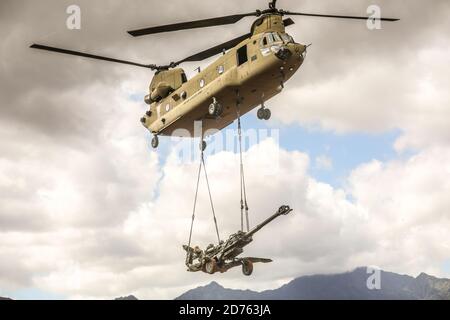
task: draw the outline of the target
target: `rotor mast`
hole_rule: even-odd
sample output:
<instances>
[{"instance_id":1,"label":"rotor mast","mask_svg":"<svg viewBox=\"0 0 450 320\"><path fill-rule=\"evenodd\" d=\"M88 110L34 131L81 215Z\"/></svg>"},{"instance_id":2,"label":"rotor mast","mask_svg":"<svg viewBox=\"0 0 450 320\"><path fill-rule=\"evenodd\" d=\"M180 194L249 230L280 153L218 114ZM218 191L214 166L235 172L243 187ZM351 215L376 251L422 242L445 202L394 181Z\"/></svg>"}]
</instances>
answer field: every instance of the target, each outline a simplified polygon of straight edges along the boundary
<instances>
[{"instance_id":1,"label":"rotor mast","mask_svg":"<svg viewBox=\"0 0 450 320\"><path fill-rule=\"evenodd\" d=\"M276 10L276 4L277 0L272 0L269 4L269 8L272 9Z\"/></svg>"}]
</instances>

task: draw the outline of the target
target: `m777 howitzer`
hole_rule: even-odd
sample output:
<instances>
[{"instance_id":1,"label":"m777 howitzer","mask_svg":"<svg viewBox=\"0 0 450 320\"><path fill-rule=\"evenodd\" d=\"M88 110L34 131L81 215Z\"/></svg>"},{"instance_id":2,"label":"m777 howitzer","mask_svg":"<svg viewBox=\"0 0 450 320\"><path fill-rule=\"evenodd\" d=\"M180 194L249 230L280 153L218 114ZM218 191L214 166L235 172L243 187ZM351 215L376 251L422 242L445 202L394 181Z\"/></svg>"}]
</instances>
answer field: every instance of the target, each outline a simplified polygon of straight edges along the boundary
<instances>
[{"instance_id":1,"label":"m777 howitzer","mask_svg":"<svg viewBox=\"0 0 450 320\"><path fill-rule=\"evenodd\" d=\"M206 273L213 274L217 272L225 272L237 266L242 265L242 270L244 275L249 276L253 273L253 263L261 262L264 263L272 262L271 259L250 257L240 258L237 257L244 252L243 248L253 241L253 235L275 219L280 216L289 214L292 210L289 206L281 206L275 214L271 216L251 230L247 232L239 231L229 237L227 241L221 241L219 245L214 245L210 244L204 251L197 246L193 248L183 244L183 249L187 252L186 263L189 272L193 272L202 271Z\"/></svg>"}]
</instances>

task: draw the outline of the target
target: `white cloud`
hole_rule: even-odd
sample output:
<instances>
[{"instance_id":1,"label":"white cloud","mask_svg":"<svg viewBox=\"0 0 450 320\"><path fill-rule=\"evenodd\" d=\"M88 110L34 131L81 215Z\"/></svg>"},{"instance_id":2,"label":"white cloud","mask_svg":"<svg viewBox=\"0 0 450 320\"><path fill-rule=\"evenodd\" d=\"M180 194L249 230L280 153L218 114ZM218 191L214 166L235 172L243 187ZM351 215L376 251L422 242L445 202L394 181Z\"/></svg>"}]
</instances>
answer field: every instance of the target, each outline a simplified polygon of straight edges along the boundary
<instances>
[{"instance_id":1,"label":"white cloud","mask_svg":"<svg viewBox=\"0 0 450 320\"><path fill-rule=\"evenodd\" d=\"M438 275L444 275L439 264L448 258L450 220L446 214L450 208L448 199L450 168L436 164L449 163L450 153L444 149L432 149L424 151L408 160L383 163L376 161L364 165L354 170L349 178L347 190L335 189L308 176L309 161L305 154L281 150L269 139L248 151L246 158L251 221L253 225L272 213L281 204L290 204L296 210L289 216L280 218L257 235L247 252L252 255L274 258L273 264L256 266L253 279L243 278L238 269L214 278L232 287L261 289L274 287L289 278L308 273L343 271L359 265L375 264L390 270L413 274L425 271ZM141 205L123 212L124 219L109 225L94 224L84 228L72 228L66 220L57 221L52 231L41 233L18 232L0 234L2 257L23 266L17 270L16 286L32 285L42 290L74 298L108 298L132 293L142 298L172 298L188 288L211 281L211 277L185 272L182 246L187 240L191 213L196 163L179 163L169 160L162 168L164 175L159 184L159 195L153 199L140 197ZM208 158L208 167L222 237L236 231L240 226L237 169L237 155L224 152ZM201 188L193 242L203 246L215 240L213 225L206 190ZM277 157L281 164L275 176L262 175L265 164L260 163L260 157ZM12 289L10 276L0 280L1 285ZM81 216L88 203L77 203L77 210ZM134 177L135 184L149 185ZM134 165L148 162L145 158ZM125 185L119 192L127 192ZM355 201L347 200L350 195Z\"/></svg>"},{"instance_id":2,"label":"white cloud","mask_svg":"<svg viewBox=\"0 0 450 320\"><path fill-rule=\"evenodd\" d=\"M400 1L382 3L383 14L395 12L402 19L394 24L384 24L383 30L369 31L354 24L343 24L341 20L324 26L322 21L308 21L308 32L304 31L296 37L300 41L313 43L305 62L295 78L287 83L285 92L268 103L275 105L273 109L274 117L286 124L300 124L307 127L334 132L341 134L357 132L379 133L397 129L403 133L394 146L400 152L411 148L416 150L433 145L450 144L450 131L447 120L450 116L449 74L450 70L450 43L448 37L441 31L449 29L449 20L444 18L450 11L450 3L443 1L432 1L433 10L438 16L424 14L424 9L420 1L410 1L406 4ZM338 28L339 32L333 32L333 37L323 30L326 28ZM416 26L420 20L420 29ZM293 28L294 35L298 28Z\"/></svg>"},{"instance_id":3,"label":"white cloud","mask_svg":"<svg viewBox=\"0 0 450 320\"><path fill-rule=\"evenodd\" d=\"M408 159L384 162L374 161L358 167L349 175L345 190L336 189L311 177L307 172L312 165L307 154L280 149L269 139L250 149L245 157L252 225L274 212L280 204L290 204L295 210L291 216L281 218L255 236L255 241L248 249L249 254L274 258L273 264L256 266L253 278L243 278L238 270L214 277L185 273L182 245L187 241L197 163L180 163L171 155L164 164L158 155L148 149L148 135L138 122L145 109L142 104L129 101L127 96L145 90L149 75L125 68L29 52L24 43L39 38L37 32L50 33L66 8L41 5L37 9L47 11L53 19L38 23L33 15L42 16L44 12L14 9L14 14L1 21L17 27L14 33L0 27L5 39L0 46L2 71L6 80L1 85L0 168L0 284L2 294L25 288L35 288L71 298L109 298L132 293L141 298L172 298L190 288L214 279L230 286L255 289L273 288L300 274L341 271L360 265L377 265L390 270L413 274L424 271L443 276L440 264L449 258L449 182L450 170L448 98L448 41L433 37L445 23L447 2L435 1L442 8L418 27L415 18L413 33L405 26L371 34L372 43L356 24L298 20L298 40L314 42L304 67L285 93L272 101L274 115L284 123L299 123L341 133L357 131L381 132L398 127L405 133L396 143L397 149L418 148L418 154ZM94 6L84 17L98 22L87 33L54 35L55 45L70 43L102 51L164 63L171 43L191 49L193 38L205 46L216 43L215 30L196 31L185 37L170 35L156 38L163 44L156 47L151 42L119 42L111 28L105 37L104 26L113 27L119 35L133 20L137 27L148 23L148 10L142 10L144 2L127 7L128 14L112 2L108 15L102 5ZM222 237L236 231L240 225L238 159L236 154L221 152L207 161ZM193 242L205 245L215 240L207 193L202 184ZM420 2L412 0L401 13L413 17L422 12ZM199 15L208 16L217 6L208 0ZM228 30L230 37L249 28L245 25ZM233 4L227 2L222 9L225 14L233 11ZM152 23L167 22L167 17L160 15ZM389 3L391 13L403 5ZM30 24L12 23L12 17ZM312 1L305 4L310 9L318 4ZM342 10L352 9L346 1ZM315 162L329 165L325 158ZM186 5L177 1L175 8ZM99 14L106 20L97 21Z\"/></svg>"}]
</instances>

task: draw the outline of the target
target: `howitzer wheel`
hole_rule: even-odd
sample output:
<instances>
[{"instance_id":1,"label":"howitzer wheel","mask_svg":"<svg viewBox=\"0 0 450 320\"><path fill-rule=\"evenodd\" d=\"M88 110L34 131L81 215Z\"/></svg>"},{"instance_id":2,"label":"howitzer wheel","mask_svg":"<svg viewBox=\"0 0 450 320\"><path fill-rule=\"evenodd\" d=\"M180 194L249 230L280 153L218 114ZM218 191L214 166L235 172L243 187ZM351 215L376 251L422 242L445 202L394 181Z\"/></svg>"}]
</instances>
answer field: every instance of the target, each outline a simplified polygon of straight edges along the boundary
<instances>
[{"instance_id":1,"label":"howitzer wheel","mask_svg":"<svg viewBox=\"0 0 450 320\"><path fill-rule=\"evenodd\" d=\"M242 259L242 271L245 276L250 276L252 274L253 270L253 265L252 261L248 259L244 259L243 261Z\"/></svg>"},{"instance_id":2,"label":"howitzer wheel","mask_svg":"<svg viewBox=\"0 0 450 320\"><path fill-rule=\"evenodd\" d=\"M217 263L215 259L212 259L205 263L205 272L209 274L214 274L217 270Z\"/></svg>"}]
</instances>

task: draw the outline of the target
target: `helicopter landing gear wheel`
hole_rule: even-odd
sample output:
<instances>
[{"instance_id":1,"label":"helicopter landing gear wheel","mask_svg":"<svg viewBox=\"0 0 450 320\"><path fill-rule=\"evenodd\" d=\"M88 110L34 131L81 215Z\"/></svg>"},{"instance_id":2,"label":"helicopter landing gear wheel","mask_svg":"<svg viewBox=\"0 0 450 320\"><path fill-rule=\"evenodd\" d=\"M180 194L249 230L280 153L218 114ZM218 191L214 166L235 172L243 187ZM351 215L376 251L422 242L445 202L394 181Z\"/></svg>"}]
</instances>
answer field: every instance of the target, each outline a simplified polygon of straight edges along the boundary
<instances>
[{"instance_id":1,"label":"helicopter landing gear wheel","mask_svg":"<svg viewBox=\"0 0 450 320\"><path fill-rule=\"evenodd\" d=\"M271 111L268 109L264 107L261 107L257 112L257 118L260 120L269 120L271 117Z\"/></svg>"},{"instance_id":2,"label":"helicopter landing gear wheel","mask_svg":"<svg viewBox=\"0 0 450 320\"><path fill-rule=\"evenodd\" d=\"M210 105L208 109L208 114L216 118L220 116L223 112L223 110L222 105L215 99L217 98L213 98L213 102Z\"/></svg>"},{"instance_id":3,"label":"helicopter landing gear wheel","mask_svg":"<svg viewBox=\"0 0 450 320\"><path fill-rule=\"evenodd\" d=\"M151 144L152 148L156 149L157 147L158 149L159 143L159 139L157 135L155 135L152 139Z\"/></svg>"},{"instance_id":4,"label":"helicopter landing gear wheel","mask_svg":"<svg viewBox=\"0 0 450 320\"><path fill-rule=\"evenodd\" d=\"M253 270L253 265L252 261L248 260L249 259L244 259L242 262L242 271L245 276L250 276L252 274Z\"/></svg>"},{"instance_id":5,"label":"helicopter landing gear wheel","mask_svg":"<svg viewBox=\"0 0 450 320\"><path fill-rule=\"evenodd\" d=\"M206 261L205 268L205 272L209 274L214 274L217 270L217 264L215 259L212 259L207 262Z\"/></svg>"},{"instance_id":6,"label":"helicopter landing gear wheel","mask_svg":"<svg viewBox=\"0 0 450 320\"><path fill-rule=\"evenodd\" d=\"M261 109L258 109L257 113L257 117L259 120L263 120L264 119L265 109L263 108L259 108Z\"/></svg>"},{"instance_id":7,"label":"helicopter landing gear wheel","mask_svg":"<svg viewBox=\"0 0 450 320\"><path fill-rule=\"evenodd\" d=\"M264 109L264 120L266 120L266 121L270 119L271 117L271 113L270 109Z\"/></svg>"}]
</instances>

